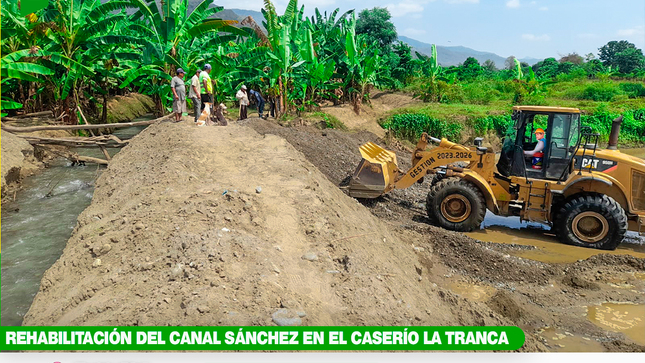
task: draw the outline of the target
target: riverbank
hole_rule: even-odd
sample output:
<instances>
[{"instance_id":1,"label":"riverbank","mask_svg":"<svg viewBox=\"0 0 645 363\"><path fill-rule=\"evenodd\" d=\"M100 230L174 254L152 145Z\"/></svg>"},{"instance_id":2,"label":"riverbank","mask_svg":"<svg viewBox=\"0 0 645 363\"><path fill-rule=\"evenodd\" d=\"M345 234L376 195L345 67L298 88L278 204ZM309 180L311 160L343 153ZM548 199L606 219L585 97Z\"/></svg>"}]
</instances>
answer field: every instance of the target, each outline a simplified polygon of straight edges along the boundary
<instances>
[{"instance_id":1,"label":"riverbank","mask_svg":"<svg viewBox=\"0 0 645 363\"><path fill-rule=\"evenodd\" d=\"M19 136L3 130L1 134L2 156L2 189L1 193L3 206L14 198L15 193L19 190L21 181L26 177L34 175L40 169L47 166L50 160L59 156L55 151L60 151L66 148L58 146L35 147ZM126 96L114 96L108 103L108 117L109 123L126 122L142 116L152 111L154 104L150 97L143 95L132 93ZM51 116L41 116L29 117L25 115L20 118L6 118L2 120L4 125L19 127L39 126L56 123ZM70 132L61 130L55 131L38 131L21 135L60 138L68 138L74 135Z\"/></svg>"},{"instance_id":2,"label":"riverbank","mask_svg":"<svg viewBox=\"0 0 645 363\"><path fill-rule=\"evenodd\" d=\"M568 340L555 341L547 334L571 334L575 339L588 338L595 348L607 351L643 351L640 335L624 335L591 320L591 309L609 301L634 304L638 310L643 306L643 258L600 254L574 263L556 264L524 259L508 252L521 247L479 242L459 234L432 227L410 207L388 198L366 206L340 192L334 180L350 174L361 155L347 145L360 142L355 134L307 127L284 128L257 118L244 122L260 132L235 124L225 127L195 127L191 122L154 124L143 132L118 154L98 180L92 203L81 215L61 258L45 273L38 293L23 323L27 325L278 325L285 316L304 325L518 325L527 333L526 351L561 350ZM611 286L615 278L622 279L629 288ZM365 131L362 138L377 138ZM632 328L639 323L627 319Z\"/></svg>"},{"instance_id":3,"label":"riverbank","mask_svg":"<svg viewBox=\"0 0 645 363\"><path fill-rule=\"evenodd\" d=\"M13 197L18 188L19 182L26 177L33 174L38 168L42 167L42 162L36 158L33 146L23 139L13 134L7 132L1 131L1 184L2 205L7 200Z\"/></svg>"}]
</instances>

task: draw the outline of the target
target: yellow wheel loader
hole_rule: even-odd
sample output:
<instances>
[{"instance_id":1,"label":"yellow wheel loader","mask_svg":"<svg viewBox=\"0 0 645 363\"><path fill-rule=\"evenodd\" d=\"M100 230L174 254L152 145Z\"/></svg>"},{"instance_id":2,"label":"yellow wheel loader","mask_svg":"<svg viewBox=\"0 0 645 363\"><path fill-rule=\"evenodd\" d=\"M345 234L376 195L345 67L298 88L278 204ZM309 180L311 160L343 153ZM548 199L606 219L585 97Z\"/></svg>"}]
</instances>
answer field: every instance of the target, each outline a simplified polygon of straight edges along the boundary
<instances>
[{"instance_id":1,"label":"yellow wheel loader","mask_svg":"<svg viewBox=\"0 0 645 363\"><path fill-rule=\"evenodd\" d=\"M562 242L579 246L611 250L616 249L629 229L645 235L645 160L621 153L616 147L622 116L614 120L607 149L598 148L599 135L580 125L580 110L573 108L529 106L514 106L512 117L514 125L505 139L497 163L495 153L482 146L482 138L476 138L473 146L465 146L423 134L412 155L412 167L406 172L399 170L395 154L373 143L366 143L359 148L363 158L350 181L348 189L350 195L357 198L376 198L395 189L405 189L416 183L421 183L426 176L432 176L432 184L425 204L430 219L439 226L456 231L470 231L480 227L487 209L499 216L518 216L524 221L538 222L550 225ZM533 130L546 125L541 158L526 155L525 151L534 150L536 142ZM426 150L429 142L437 143L437 147Z\"/></svg>"}]
</instances>

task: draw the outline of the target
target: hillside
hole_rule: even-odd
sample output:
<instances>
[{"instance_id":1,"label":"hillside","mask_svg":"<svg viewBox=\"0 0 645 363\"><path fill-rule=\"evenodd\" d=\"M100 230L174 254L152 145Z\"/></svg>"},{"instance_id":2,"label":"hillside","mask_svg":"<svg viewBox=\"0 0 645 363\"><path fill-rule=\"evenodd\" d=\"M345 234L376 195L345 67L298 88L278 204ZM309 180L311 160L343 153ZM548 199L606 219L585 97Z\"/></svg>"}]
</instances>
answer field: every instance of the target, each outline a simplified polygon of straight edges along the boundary
<instances>
[{"instance_id":1,"label":"hillside","mask_svg":"<svg viewBox=\"0 0 645 363\"><path fill-rule=\"evenodd\" d=\"M437 54L439 63L444 66L449 66L458 65L464 62L469 57L473 57L482 63L489 59L495 62L496 67L500 69L503 68L506 58L493 53L480 51L461 46L443 46L437 45ZM398 36L399 40L409 44L413 49L413 51L417 51L422 54L429 55L431 54L431 44L426 43L403 36ZM519 61L532 65L540 61L542 59L530 58L523 58Z\"/></svg>"}]
</instances>

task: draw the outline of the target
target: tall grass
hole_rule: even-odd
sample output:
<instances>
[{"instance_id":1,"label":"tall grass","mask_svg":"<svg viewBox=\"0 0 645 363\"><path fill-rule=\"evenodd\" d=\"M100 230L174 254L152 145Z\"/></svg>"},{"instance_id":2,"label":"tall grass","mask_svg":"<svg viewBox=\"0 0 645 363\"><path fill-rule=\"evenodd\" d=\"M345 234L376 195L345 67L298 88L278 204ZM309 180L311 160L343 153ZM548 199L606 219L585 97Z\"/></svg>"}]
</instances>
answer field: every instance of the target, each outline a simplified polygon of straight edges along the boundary
<instances>
[{"instance_id":1,"label":"tall grass","mask_svg":"<svg viewBox=\"0 0 645 363\"><path fill-rule=\"evenodd\" d=\"M390 131L397 137L409 140L414 142L425 132L432 136L440 138L444 137L451 140L459 141L461 137L461 133L463 125L453 122L448 122L439 119L433 118L423 114L416 114L406 113L404 114L397 114L390 117L386 122L382 124L382 127Z\"/></svg>"}]
</instances>

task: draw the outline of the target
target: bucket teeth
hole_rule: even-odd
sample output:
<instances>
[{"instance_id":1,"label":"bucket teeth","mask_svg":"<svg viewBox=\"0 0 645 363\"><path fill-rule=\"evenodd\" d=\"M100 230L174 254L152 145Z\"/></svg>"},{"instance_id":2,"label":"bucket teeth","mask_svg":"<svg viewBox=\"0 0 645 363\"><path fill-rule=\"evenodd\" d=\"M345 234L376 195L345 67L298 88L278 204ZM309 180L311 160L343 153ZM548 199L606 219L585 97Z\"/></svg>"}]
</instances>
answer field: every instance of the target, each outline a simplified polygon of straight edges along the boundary
<instances>
[{"instance_id":1,"label":"bucket teeth","mask_svg":"<svg viewBox=\"0 0 645 363\"><path fill-rule=\"evenodd\" d=\"M393 158L392 153L375 144L371 142L368 142L360 147L360 151L363 157L367 160L371 162L380 162L382 163L395 162Z\"/></svg>"}]
</instances>

